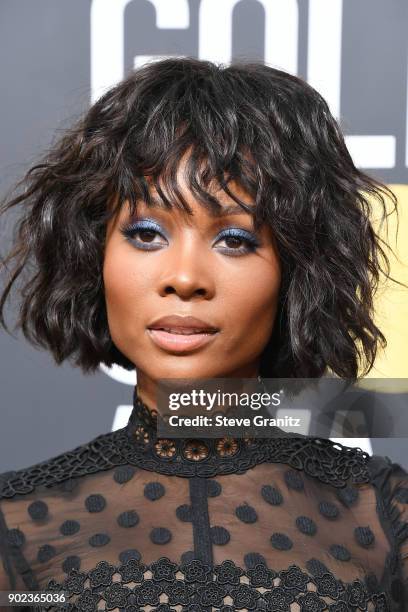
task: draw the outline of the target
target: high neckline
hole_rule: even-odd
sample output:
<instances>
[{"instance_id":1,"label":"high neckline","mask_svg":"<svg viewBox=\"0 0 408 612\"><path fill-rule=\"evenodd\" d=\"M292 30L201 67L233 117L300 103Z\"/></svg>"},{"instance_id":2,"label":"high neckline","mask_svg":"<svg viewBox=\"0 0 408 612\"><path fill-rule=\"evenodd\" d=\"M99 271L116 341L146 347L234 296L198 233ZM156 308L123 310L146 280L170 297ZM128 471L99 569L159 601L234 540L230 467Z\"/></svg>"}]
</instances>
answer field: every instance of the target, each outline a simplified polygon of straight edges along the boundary
<instances>
[{"instance_id":1,"label":"high neckline","mask_svg":"<svg viewBox=\"0 0 408 612\"><path fill-rule=\"evenodd\" d=\"M133 389L133 406L131 414L128 421L128 427L132 432L133 436L139 427L143 427L145 431L153 435L157 430L157 410L151 409L143 402L138 394L138 388L136 384Z\"/></svg>"},{"instance_id":2,"label":"high neckline","mask_svg":"<svg viewBox=\"0 0 408 612\"><path fill-rule=\"evenodd\" d=\"M141 466L149 470L168 475L190 477L197 476L206 478L234 473L241 474L261 463L282 463L296 470L301 470L323 482L338 487L344 486L350 478L354 482L367 482L367 470L366 466L368 455L359 449L344 447L329 440L307 436L290 434L279 429L276 437L266 438L251 437L237 438L228 437L218 438L158 438L157 433L157 411L149 409L139 398L136 384L133 391L133 408L126 427L119 431L117 436L120 455L129 463Z\"/></svg>"}]
</instances>

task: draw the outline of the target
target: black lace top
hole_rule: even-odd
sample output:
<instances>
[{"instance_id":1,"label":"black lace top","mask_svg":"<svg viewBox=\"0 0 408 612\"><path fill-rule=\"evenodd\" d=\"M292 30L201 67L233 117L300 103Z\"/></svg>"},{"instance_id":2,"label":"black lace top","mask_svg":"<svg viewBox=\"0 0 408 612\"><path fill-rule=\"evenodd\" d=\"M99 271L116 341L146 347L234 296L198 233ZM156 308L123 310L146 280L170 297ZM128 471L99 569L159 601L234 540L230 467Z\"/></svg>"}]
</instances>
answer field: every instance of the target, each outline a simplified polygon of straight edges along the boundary
<instances>
[{"instance_id":1,"label":"black lace top","mask_svg":"<svg viewBox=\"0 0 408 612\"><path fill-rule=\"evenodd\" d=\"M86 612L97 610L176 612L225 612L253 610L300 612L396 611L407 610L408 502L408 477L404 470L387 459L368 456L359 450L339 446L327 440L304 437L280 437L269 439L157 439L155 414L140 402L135 386L133 411L126 428L98 436L92 441L32 467L0 474L0 590L64 590L68 594L65 609Z\"/></svg>"}]
</instances>

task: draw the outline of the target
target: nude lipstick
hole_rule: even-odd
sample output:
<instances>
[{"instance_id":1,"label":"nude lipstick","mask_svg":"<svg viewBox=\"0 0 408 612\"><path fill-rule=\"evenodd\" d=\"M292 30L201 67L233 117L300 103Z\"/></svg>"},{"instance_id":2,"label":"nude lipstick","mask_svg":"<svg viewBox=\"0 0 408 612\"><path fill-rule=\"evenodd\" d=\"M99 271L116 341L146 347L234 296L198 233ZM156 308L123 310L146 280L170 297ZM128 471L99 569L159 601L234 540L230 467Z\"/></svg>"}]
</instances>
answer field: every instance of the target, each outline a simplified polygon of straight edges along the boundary
<instances>
[{"instance_id":1,"label":"nude lipstick","mask_svg":"<svg viewBox=\"0 0 408 612\"><path fill-rule=\"evenodd\" d=\"M180 353L191 351L206 345L213 341L219 330L216 326L195 317L178 315L168 315L155 320L147 327L148 332L153 342L162 349L173 352Z\"/></svg>"}]
</instances>

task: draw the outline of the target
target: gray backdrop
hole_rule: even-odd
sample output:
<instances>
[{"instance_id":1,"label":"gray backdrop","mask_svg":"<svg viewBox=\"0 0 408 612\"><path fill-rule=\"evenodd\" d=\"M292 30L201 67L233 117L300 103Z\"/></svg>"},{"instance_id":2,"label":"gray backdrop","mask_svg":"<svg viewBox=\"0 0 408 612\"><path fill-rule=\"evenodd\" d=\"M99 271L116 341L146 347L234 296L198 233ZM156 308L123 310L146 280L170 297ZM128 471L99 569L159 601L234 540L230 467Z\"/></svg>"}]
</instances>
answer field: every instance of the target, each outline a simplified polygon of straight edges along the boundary
<instances>
[{"instance_id":1,"label":"gray backdrop","mask_svg":"<svg viewBox=\"0 0 408 612\"><path fill-rule=\"evenodd\" d=\"M0 73L2 89L1 104L0 175L2 195L50 143L57 133L70 124L107 86L112 85L133 66L142 63L146 56L189 55L221 61L243 57L263 60L297 73L322 92L347 136L347 143L356 164L388 183L407 183L407 48L408 4L403 0L298 0L113 0L0 0ZM47 353L34 350L18 334L15 339L0 331L1 428L0 433L0 472L20 468L53 456L123 424L128 413L134 378L117 370L86 376L67 364L57 368ZM403 440L372 440L373 450L406 464ZM0 239L4 245L10 235L12 220L1 228Z\"/></svg>"}]
</instances>

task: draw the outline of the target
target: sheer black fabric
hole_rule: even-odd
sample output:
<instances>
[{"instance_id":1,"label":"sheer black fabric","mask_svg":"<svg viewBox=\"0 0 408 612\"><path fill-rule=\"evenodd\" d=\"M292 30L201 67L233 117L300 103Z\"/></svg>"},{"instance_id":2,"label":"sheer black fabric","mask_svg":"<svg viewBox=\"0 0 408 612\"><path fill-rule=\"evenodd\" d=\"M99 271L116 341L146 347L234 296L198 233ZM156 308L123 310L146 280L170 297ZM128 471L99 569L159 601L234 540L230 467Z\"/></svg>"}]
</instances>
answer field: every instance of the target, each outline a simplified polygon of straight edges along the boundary
<instances>
[{"instance_id":1,"label":"sheer black fabric","mask_svg":"<svg viewBox=\"0 0 408 612\"><path fill-rule=\"evenodd\" d=\"M67 591L68 597L62 609L89 612L95 610L177 612L231 612L235 610L261 610L283 612L345 612L356 610L401 611L407 609L408 503L408 475L387 458L371 457L359 450L308 437L283 437L268 439L157 439L155 414L140 402L135 386L132 414L125 428L96 437L93 441L26 469L0 474L0 590ZM55 604L21 609L58 609Z\"/></svg>"}]
</instances>

